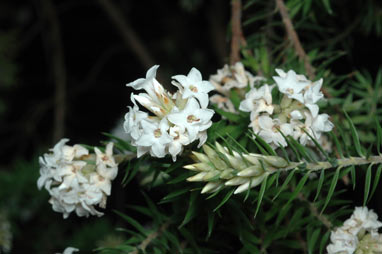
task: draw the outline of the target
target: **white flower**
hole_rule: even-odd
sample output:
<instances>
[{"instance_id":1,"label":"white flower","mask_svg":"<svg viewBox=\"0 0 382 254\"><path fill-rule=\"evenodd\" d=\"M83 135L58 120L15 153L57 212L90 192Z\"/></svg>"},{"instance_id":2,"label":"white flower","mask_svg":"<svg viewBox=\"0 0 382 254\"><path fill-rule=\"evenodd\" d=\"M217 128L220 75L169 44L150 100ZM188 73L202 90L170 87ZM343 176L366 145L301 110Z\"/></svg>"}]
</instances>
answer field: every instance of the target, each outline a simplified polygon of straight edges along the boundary
<instances>
[{"instance_id":1,"label":"white flower","mask_svg":"<svg viewBox=\"0 0 382 254\"><path fill-rule=\"evenodd\" d=\"M304 100L302 92L305 87L309 85L310 80L309 82L303 75L297 75L293 70L289 70L286 74L283 70L277 69L276 68L276 72L280 75L272 77L275 81L280 91L280 92L285 94L290 98L295 99L304 104Z\"/></svg>"},{"instance_id":2,"label":"white flower","mask_svg":"<svg viewBox=\"0 0 382 254\"><path fill-rule=\"evenodd\" d=\"M148 93L141 93L137 95L132 94L131 99L134 105L125 116L124 128L132 145L137 146L137 158L149 152L151 156L162 158L167 154L170 154L175 162L177 156L183 151L183 146L187 145L198 138L201 143L205 143L207 136L205 130L210 127L212 123L210 120L213 114L212 110L206 109L209 101L208 92L212 90L213 86L207 81L203 81L201 73L193 67L187 76L181 75L174 76L173 84L180 89L172 95L163 88L155 78L158 66L154 66L146 73L146 78L137 80L127 85L137 89L143 89ZM135 101L137 101L155 115L155 117L139 110Z\"/></svg>"},{"instance_id":3,"label":"white flower","mask_svg":"<svg viewBox=\"0 0 382 254\"><path fill-rule=\"evenodd\" d=\"M113 155L113 143L111 142L107 144L105 153L102 153L96 146L96 149L95 147L97 172L99 173L99 175L105 178L110 180L114 180L117 175L118 171L118 166L115 162Z\"/></svg>"},{"instance_id":4,"label":"white flower","mask_svg":"<svg viewBox=\"0 0 382 254\"><path fill-rule=\"evenodd\" d=\"M79 250L79 249L71 247L67 247L63 252L62 254L71 254L74 252L78 252ZM61 254L62 253L55 253L57 254Z\"/></svg>"},{"instance_id":5,"label":"white flower","mask_svg":"<svg viewBox=\"0 0 382 254\"><path fill-rule=\"evenodd\" d=\"M148 114L146 112L140 111L138 107L135 102L133 93L132 95L131 93L131 99L134 105L134 107L133 108L129 106L129 111L125 116L124 128L125 132L129 135L129 139L137 140L140 137L142 132L140 124L141 121L148 118Z\"/></svg>"},{"instance_id":6,"label":"white flower","mask_svg":"<svg viewBox=\"0 0 382 254\"><path fill-rule=\"evenodd\" d=\"M169 145L169 152L172 156L174 162L176 160L176 156L182 152L183 148L183 146L188 145L190 142L190 140L187 133L186 133L184 129L183 130L178 126L172 126L174 127L170 127L169 133L173 140Z\"/></svg>"},{"instance_id":7,"label":"white flower","mask_svg":"<svg viewBox=\"0 0 382 254\"><path fill-rule=\"evenodd\" d=\"M320 114L313 119L312 125L312 129L315 133L318 139L319 138L320 138L322 132L328 132L332 130L334 126L332 122L329 121L329 115L325 114Z\"/></svg>"},{"instance_id":8,"label":"white flower","mask_svg":"<svg viewBox=\"0 0 382 254\"><path fill-rule=\"evenodd\" d=\"M358 243L359 242L357 237L345 231L340 228L339 228L334 231L332 231L330 238L332 243L327 246L327 248L328 254L343 254L353 254L357 247Z\"/></svg>"},{"instance_id":9,"label":"white flower","mask_svg":"<svg viewBox=\"0 0 382 254\"><path fill-rule=\"evenodd\" d=\"M274 86L270 86L266 84L257 89L256 88L252 88L245 96L245 100L243 100L240 104L240 105L239 109L246 112L251 112L250 120L252 121L260 112L267 112L268 114L272 114L274 108L272 104L272 96L271 91Z\"/></svg>"},{"instance_id":10,"label":"white flower","mask_svg":"<svg viewBox=\"0 0 382 254\"><path fill-rule=\"evenodd\" d=\"M281 145L283 147L287 146L287 143L284 138L280 132L281 131L286 136L291 135L292 133L292 127L291 125L287 123L282 123L282 124L277 120L279 119L273 119L268 116L264 115L258 118L258 122L260 129L261 130L257 133L263 140L269 144L272 144L277 147Z\"/></svg>"},{"instance_id":11,"label":"white flower","mask_svg":"<svg viewBox=\"0 0 382 254\"><path fill-rule=\"evenodd\" d=\"M382 227L382 223L378 219L377 214L370 210L366 207L356 207L351 217L345 221L343 225L331 232L331 237L330 235L331 243L327 247L328 254L351 254L360 248L363 250L371 246L363 246L361 243L367 244L370 241L377 243L381 246L374 246L377 248L382 248L380 240L381 235L378 234L378 228Z\"/></svg>"},{"instance_id":12,"label":"white flower","mask_svg":"<svg viewBox=\"0 0 382 254\"><path fill-rule=\"evenodd\" d=\"M155 98L154 86L154 82L157 83L156 76L157 69L159 68L159 65L154 65L148 70L146 74L146 78L141 78L127 84L126 86L129 86L135 89L136 90L144 89L152 98Z\"/></svg>"},{"instance_id":13,"label":"white flower","mask_svg":"<svg viewBox=\"0 0 382 254\"><path fill-rule=\"evenodd\" d=\"M256 82L266 80L262 77L258 76L254 76L249 72L244 70L244 66L240 61L231 66L224 65L223 69L219 69L215 75L211 75L210 82L215 86L216 90L225 95L229 94L229 91L234 88L245 89L248 85L252 88Z\"/></svg>"},{"instance_id":14,"label":"white flower","mask_svg":"<svg viewBox=\"0 0 382 254\"><path fill-rule=\"evenodd\" d=\"M166 154L165 148L172 140L171 136L168 133L169 126L167 121L164 117L159 123L156 122L142 121L143 135L135 142L139 146L150 147L150 151L151 155L160 158L164 157Z\"/></svg>"},{"instance_id":15,"label":"white flower","mask_svg":"<svg viewBox=\"0 0 382 254\"><path fill-rule=\"evenodd\" d=\"M196 68L192 68L188 74L187 76L181 75L176 75L171 78L175 79L181 85L183 89L183 93L182 98L184 99L194 97L198 99L202 108L206 108L208 104L209 99L208 98L208 92L212 91L214 89L213 85L209 82L207 81L203 81L202 78L201 73ZM177 85L176 82L175 85Z\"/></svg>"},{"instance_id":16,"label":"white flower","mask_svg":"<svg viewBox=\"0 0 382 254\"><path fill-rule=\"evenodd\" d=\"M223 109L224 111L233 113L237 113L237 112L232 102L229 98L216 94L210 97L210 102L214 104L216 104L219 109Z\"/></svg>"},{"instance_id":17,"label":"white flower","mask_svg":"<svg viewBox=\"0 0 382 254\"><path fill-rule=\"evenodd\" d=\"M167 119L172 123L186 129L190 138L190 142L193 142L196 138L199 131L203 131L209 128L212 124L211 119L215 111L208 109L201 109L198 103L195 98L190 98L187 103L185 108L182 111L169 114Z\"/></svg>"},{"instance_id":18,"label":"white flower","mask_svg":"<svg viewBox=\"0 0 382 254\"><path fill-rule=\"evenodd\" d=\"M316 117L318 113L319 109L318 105L316 104L319 100L323 98L324 95L323 94L320 90L323 82L323 79L321 79L317 81L313 83L312 82L306 90L305 88L304 97L304 104L311 112L314 118L315 117Z\"/></svg>"},{"instance_id":19,"label":"white flower","mask_svg":"<svg viewBox=\"0 0 382 254\"><path fill-rule=\"evenodd\" d=\"M97 147L95 150L96 154L89 154L87 149L79 145L70 146L66 145L67 139L62 139L53 149L53 153L47 154L40 158L41 169L40 170L40 177L37 184L40 189L45 186L51 196L50 202L54 211L62 213L64 218L68 217L70 213L75 211L78 216L86 216L93 215L102 216L103 214L95 209L95 204L105 208L107 195L110 195L111 187L111 182L116 176L118 170L118 166L115 162L112 153L113 143L109 143L106 148L106 152L102 153Z\"/></svg>"},{"instance_id":20,"label":"white flower","mask_svg":"<svg viewBox=\"0 0 382 254\"><path fill-rule=\"evenodd\" d=\"M76 161L69 165L66 165L60 169L57 173L63 180L61 184L57 187L61 190L62 189L66 189L70 188L74 186L76 187L80 185L82 183L87 182L87 181L86 177L82 175L81 170L86 164L86 162L82 161Z\"/></svg>"}]
</instances>

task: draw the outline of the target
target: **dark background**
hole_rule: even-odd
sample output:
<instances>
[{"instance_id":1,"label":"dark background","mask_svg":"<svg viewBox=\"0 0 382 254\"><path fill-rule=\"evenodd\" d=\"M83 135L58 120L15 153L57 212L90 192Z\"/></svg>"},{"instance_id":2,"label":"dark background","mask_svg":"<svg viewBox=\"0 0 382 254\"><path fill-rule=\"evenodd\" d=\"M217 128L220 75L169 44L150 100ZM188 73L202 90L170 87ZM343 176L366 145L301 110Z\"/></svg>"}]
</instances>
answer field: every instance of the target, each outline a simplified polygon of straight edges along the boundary
<instances>
[{"instance_id":1,"label":"dark background","mask_svg":"<svg viewBox=\"0 0 382 254\"><path fill-rule=\"evenodd\" d=\"M47 203L48 195L37 191L35 185L38 174L36 156L43 153L58 140L54 137L55 92L56 88L54 69L57 63L57 51L63 53L61 71L65 78L65 115L62 136L71 138L71 144L78 143L98 145L100 140L106 139L100 132L108 132L115 127L119 120L127 111L131 91L124 84L145 76L146 70L154 64L160 64L158 79L170 90L170 76L178 74L186 74L193 66L201 71L205 80L228 62L230 34L229 30L230 2L217 0L209 1L196 0L166 1L111 1L121 15L120 22L125 22L132 30L122 32L111 18L101 1L2 0L0 5L0 170L7 173L9 187L18 180L19 197L0 201L1 207L9 206L16 211L24 207L31 212L27 217L10 212L14 229L14 253L24 253L28 250L35 250L30 253L51 253L65 247L69 243L85 242L83 248L88 248L99 235L85 241L82 235L76 238L75 231L88 232L100 232L113 229L116 218L98 220L94 218L85 221L71 216L69 220L61 221L61 215L53 212ZM381 35L365 31L360 20L355 27L334 45L334 50L344 50L348 53L331 64L330 69L337 74L350 73L356 69L366 69L374 76L380 67ZM328 15L323 12L316 17L328 26L328 33L335 34L341 32L354 21L363 7L363 1L354 1L352 5L345 1L336 1L333 8L335 15ZM117 187L113 187L118 196L110 201L116 209L126 199L139 199L136 193L126 194ZM261 33L261 23L244 26L244 34ZM126 41L126 37L139 39L140 51ZM244 20L258 11L254 6L242 13ZM15 176L25 175L25 167L29 170L28 178L21 181ZM318 33L316 42L309 41L305 45L307 49L321 40ZM307 38L301 25L301 37L303 45ZM40 195L32 205L27 202ZM148 55L151 60L142 59L142 54ZM36 251L43 242L41 252ZM30 192L26 198L24 192ZM378 1L373 2L378 6Z\"/></svg>"}]
</instances>

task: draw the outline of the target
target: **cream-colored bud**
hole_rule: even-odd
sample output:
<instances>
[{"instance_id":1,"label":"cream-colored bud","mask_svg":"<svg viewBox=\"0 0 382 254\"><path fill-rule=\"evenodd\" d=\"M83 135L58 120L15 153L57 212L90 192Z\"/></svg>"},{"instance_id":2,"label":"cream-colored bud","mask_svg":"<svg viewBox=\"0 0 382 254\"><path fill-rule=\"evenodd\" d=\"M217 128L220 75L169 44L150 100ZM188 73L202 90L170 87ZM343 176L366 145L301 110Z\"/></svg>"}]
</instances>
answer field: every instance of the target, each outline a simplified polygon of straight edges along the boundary
<instances>
[{"instance_id":1,"label":"cream-colored bud","mask_svg":"<svg viewBox=\"0 0 382 254\"><path fill-rule=\"evenodd\" d=\"M196 158L198 160L201 162L206 163L210 162L209 158L204 154L196 152L192 152L193 154Z\"/></svg>"},{"instance_id":2,"label":"cream-colored bud","mask_svg":"<svg viewBox=\"0 0 382 254\"><path fill-rule=\"evenodd\" d=\"M261 165L259 160L257 154L243 154L243 157L249 162L254 165Z\"/></svg>"},{"instance_id":3,"label":"cream-colored bud","mask_svg":"<svg viewBox=\"0 0 382 254\"><path fill-rule=\"evenodd\" d=\"M231 179L226 182L225 183L226 186L234 186L243 184L247 182L248 181L249 183L250 178L242 177L235 177Z\"/></svg>"},{"instance_id":4,"label":"cream-colored bud","mask_svg":"<svg viewBox=\"0 0 382 254\"><path fill-rule=\"evenodd\" d=\"M216 168L220 170L223 170L229 167L226 164L212 148L206 145L204 145L203 148L204 151L207 155L210 160Z\"/></svg>"},{"instance_id":5,"label":"cream-colored bud","mask_svg":"<svg viewBox=\"0 0 382 254\"><path fill-rule=\"evenodd\" d=\"M188 178L187 177L187 181L193 182L202 181L203 181L203 177L208 173L206 172L201 172L197 174Z\"/></svg>"},{"instance_id":6,"label":"cream-colored bud","mask_svg":"<svg viewBox=\"0 0 382 254\"><path fill-rule=\"evenodd\" d=\"M211 193L217 191L220 187L224 186L223 185L221 181L216 181L214 182L210 182L204 186L204 187L201 192L202 194L207 193Z\"/></svg>"},{"instance_id":7,"label":"cream-colored bud","mask_svg":"<svg viewBox=\"0 0 382 254\"><path fill-rule=\"evenodd\" d=\"M287 166L288 166L288 162L284 159L282 157L276 156L263 156L263 158L265 161L267 163L277 168L283 168Z\"/></svg>"},{"instance_id":8,"label":"cream-colored bud","mask_svg":"<svg viewBox=\"0 0 382 254\"><path fill-rule=\"evenodd\" d=\"M207 172L207 174L203 177L203 181L208 181L212 180L212 179L217 177L220 173L219 171L215 170Z\"/></svg>"},{"instance_id":9,"label":"cream-colored bud","mask_svg":"<svg viewBox=\"0 0 382 254\"><path fill-rule=\"evenodd\" d=\"M239 172L238 175L239 176L243 177L258 176L264 173L264 171L261 167L256 165L257 166L252 166L245 169Z\"/></svg>"},{"instance_id":10,"label":"cream-colored bud","mask_svg":"<svg viewBox=\"0 0 382 254\"><path fill-rule=\"evenodd\" d=\"M220 178L223 179L232 179L230 178L234 177L234 172L235 170L230 168L225 170L220 174Z\"/></svg>"},{"instance_id":11,"label":"cream-colored bud","mask_svg":"<svg viewBox=\"0 0 382 254\"><path fill-rule=\"evenodd\" d=\"M217 142L215 142L215 145L217 149L220 153L227 154L227 152L228 152L226 148L225 148Z\"/></svg>"},{"instance_id":12,"label":"cream-colored bud","mask_svg":"<svg viewBox=\"0 0 382 254\"><path fill-rule=\"evenodd\" d=\"M241 170L247 167L246 165L241 158L238 158L228 154L226 156L229 162L232 166L234 168L238 170Z\"/></svg>"},{"instance_id":13,"label":"cream-colored bud","mask_svg":"<svg viewBox=\"0 0 382 254\"><path fill-rule=\"evenodd\" d=\"M266 173L263 174L257 177L254 177L250 179L248 177L248 182L245 183L241 185L235 190L234 194L238 194L245 191L250 188L256 187L257 186L261 183L267 175Z\"/></svg>"}]
</instances>

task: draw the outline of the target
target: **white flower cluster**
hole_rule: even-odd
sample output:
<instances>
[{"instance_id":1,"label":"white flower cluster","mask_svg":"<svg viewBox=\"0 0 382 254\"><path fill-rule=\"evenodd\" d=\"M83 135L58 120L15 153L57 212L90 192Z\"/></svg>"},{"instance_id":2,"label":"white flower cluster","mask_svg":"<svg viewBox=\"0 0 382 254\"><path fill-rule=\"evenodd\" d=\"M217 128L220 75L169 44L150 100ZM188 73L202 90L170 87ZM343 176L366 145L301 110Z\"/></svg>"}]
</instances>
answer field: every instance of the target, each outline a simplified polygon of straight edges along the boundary
<instances>
[{"instance_id":1,"label":"white flower cluster","mask_svg":"<svg viewBox=\"0 0 382 254\"><path fill-rule=\"evenodd\" d=\"M343 226L340 227L331 232L331 237L330 235L331 243L327 247L328 254L336 254L369 253L382 253L382 235L378 233L378 228L382 227L382 222L378 221L378 215L366 207L356 207L351 217L344 222Z\"/></svg>"},{"instance_id":2,"label":"white flower cluster","mask_svg":"<svg viewBox=\"0 0 382 254\"><path fill-rule=\"evenodd\" d=\"M215 111L207 109L209 100L208 93L215 88L207 81L203 81L201 74L196 68L192 68L187 76L181 75L177 75L172 77L175 81L171 82L179 89L176 93L172 94L165 90L161 84L156 79L156 73L159 66L155 65L147 71L146 78L141 78L126 85L138 90L144 89L147 93L131 94L131 100L135 106L129 107L129 111L125 116L124 128L132 145L137 146L137 156L139 157L148 152L154 157L163 158L166 154L170 154L175 162L177 156L183 151L183 147L199 139L199 147L204 144L207 139L207 130L212 124L211 119ZM150 115L146 112L140 110L136 102L137 101L155 116Z\"/></svg>"},{"instance_id":3,"label":"white flower cluster","mask_svg":"<svg viewBox=\"0 0 382 254\"><path fill-rule=\"evenodd\" d=\"M241 62L237 62L237 63L231 66L227 65L217 71L217 74L210 76L210 82L214 85L215 89L221 94L216 94L210 97L210 102L216 104L218 108L222 109L228 112L237 113L237 111L234 106L231 100L229 99L232 88L241 95L244 96L246 90L248 86L253 88L255 84L259 81L266 80L262 77L258 76L254 76L249 72L245 70L244 66Z\"/></svg>"},{"instance_id":4,"label":"white flower cluster","mask_svg":"<svg viewBox=\"0 0 382 254\"><path fill-rule=\"evenodd\" d=\"M272 103L272 96L271 92L275 85L264 85L259 88L253 88L245 95L245 99L241 103L239 109L246 112L250 112L250 118L251 122L249 126L253 128L253 131L268 143L274 147L287 146L287 142L280 132L280 131L286 136L291 136L303 145L312 142L307 133L323 144L328 141L324 138L321 139L322 133L332 131L333 125L329 120L328 114L318 114L319 108L316 103L324 97L320 90L322 85L322 79L312 82L303 75L297 75L292 69L286 73L279 69L275 69L279 76L273 77L279 90L284 96L279 106Z\"/></svg>"},{"instance_id":5,"label":"white flower cluster","mask_svg":"<svg viewBox=\"0 0 382 254\"><path fill-rule=\"evenodd\" d=\"M66 145L69 139L62 139L51 149L52 153L45 154L39 158L40 166L40 176L37 183L39 189L45 186L52 198L49 201L52 205L54 211L63 213L63 217L67 218L71 212L75 211L78 216L85 216L94 215L101 216L104 214L96 210L94 206L97 205L105 209L107 197L111 192L111 181L116 177L118 170L118 165L115 161L113 155L113 142L107 145L105 153L101 152L98 148L95 148L95 154L89 154L89 150L79 145L70 146Z\"/></svg>"}]
</instances>

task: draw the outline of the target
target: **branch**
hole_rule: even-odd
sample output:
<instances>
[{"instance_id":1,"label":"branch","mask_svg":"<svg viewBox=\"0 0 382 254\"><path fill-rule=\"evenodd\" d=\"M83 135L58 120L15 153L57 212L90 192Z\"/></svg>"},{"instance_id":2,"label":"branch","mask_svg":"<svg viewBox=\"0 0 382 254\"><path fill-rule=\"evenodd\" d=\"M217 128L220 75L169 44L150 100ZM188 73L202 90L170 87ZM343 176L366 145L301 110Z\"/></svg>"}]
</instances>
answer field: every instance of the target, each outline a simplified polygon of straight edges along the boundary
<instances>
[{"instance_id":1,"label":"branch","mask_svg":"<svg viewBox=\"0 0 382 254\"><path fill-rule=\"evenodd\" d=\"M332 224L328 219L327 217L320 213L315 205L311 202L300 192L299 194L298 192L298 199L302 201L307 203L309 205L309 209L310 211L313 215L315 217L324 225L329 229L331 229L333 225Z\"/></svg>"},{"instance_id":2,"label":"branch","mask_svg":"<svg viewBox=\"0 0 382 254\"><path fill-rule=\"evenodd\" d=\"M314 79L315 75L315 70L313 66L311 64L309 58L306 53L302 46L298 36L295 30L291 20L287 9L283 1L284 0L276 0L276 5L279 11L287 33L289 38L291 41L297 54L299 57L304 63L305 69L307 72L308 76L310 79Z\"/></svg>"},{"instance_id":3,"label":"branch","mask_svg":"<svg viewBox=\"0 0 382 254\"><path fill-rule=\"evenodd\" d=\"M64 59L64 55L59 22L56 11L53 4L51 0L41 0L42 17L47 28L47 34L46 43L47 55L51 57L52 70L55 87L55 93L54 97L55 105L54 128L53 139L54 143L58 140L64 136L65 129L66 97L66 71Z\"/></svg>"},{"instance_id":4,"label":"branch","mask_svg":"<svg viewBox=\"0 0 382 254\"><path fill-rule=\"evenodd\" d=\"M107 14L116 27L119 31L126 45L137 57L141 64L144 69L147 69L156 64L152 57L148 54L148 50L144 46L144 45L123 15L118 7L115 6L111 0L97 0Z\"/></svg>"},{"instance_id":5,"label":"branch","mask_svg":"<svg viewBox=\"0 0 382 254\"><path fill-rule=\"evenodd\" d=\"M134 251L128 253L130 254L134 254L145 253L145 250L150 243L154 240L163 232L167 229L170 224L169 222L166 222L156 231L148 235L139 245Z\"/></svg>"},{"instance_id":6,"label":"branch","mask_svg":"<svg viewBox=\"0 0 382 254\"><path fill-rule=\"evenodd\" d=\"M239 61L240 61L240 49L242 46L246 46L246 42L244 37L243 34L241 24L241 0L232 0L231 5L232 5L231 14L231 20L232 34L231 45L230 64L232 65Z\"/></svg>"}]
</instances>

